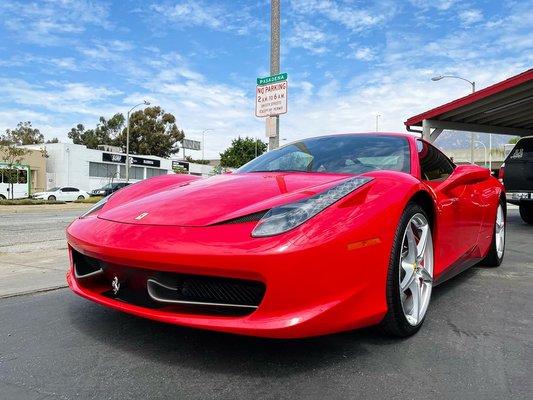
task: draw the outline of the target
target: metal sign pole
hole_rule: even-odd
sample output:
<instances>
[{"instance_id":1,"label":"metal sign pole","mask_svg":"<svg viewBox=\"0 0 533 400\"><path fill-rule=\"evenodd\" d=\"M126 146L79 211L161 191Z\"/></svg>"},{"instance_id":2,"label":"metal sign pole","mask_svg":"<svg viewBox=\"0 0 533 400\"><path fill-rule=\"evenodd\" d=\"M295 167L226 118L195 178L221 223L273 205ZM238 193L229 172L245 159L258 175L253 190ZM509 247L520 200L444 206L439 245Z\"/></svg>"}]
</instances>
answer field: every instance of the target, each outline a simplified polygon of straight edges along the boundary
<instances>
[{"instance_id":1,"label":"metal sign pole","mask_svg":"<svg viewBox=\"0 0 533 400\"><path fill-rule=\"evenodd\" d=\"M270 61L270 71L271 75L277 75L280 71L280 0L271 0L271 38ZM275 116L275 136L269 138L269 150L277 149L279 146L279 116ZM268 128L268 120L266 123Z\"/></svg>"}]
</instances>

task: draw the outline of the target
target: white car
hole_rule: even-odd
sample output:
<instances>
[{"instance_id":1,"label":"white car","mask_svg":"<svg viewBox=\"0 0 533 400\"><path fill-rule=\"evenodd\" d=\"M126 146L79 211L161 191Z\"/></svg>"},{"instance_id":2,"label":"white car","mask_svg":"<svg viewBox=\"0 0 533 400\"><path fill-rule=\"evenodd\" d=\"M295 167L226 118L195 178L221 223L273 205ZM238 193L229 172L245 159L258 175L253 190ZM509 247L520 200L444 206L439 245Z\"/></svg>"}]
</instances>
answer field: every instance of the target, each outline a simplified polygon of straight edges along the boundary
<instances>
[{"instance_id":1,"label":"white car","mask_svg":"<svg viewBox=\"0 0 533 400\"><path fill-rule=\"evenodd\" d=\"M54 187L45 192L41 192L33 194L33 198L38 199L53 201L70 201L81 200L89 198L89 194L85 191L72 187Z\"/></svg>"}]
</instances>

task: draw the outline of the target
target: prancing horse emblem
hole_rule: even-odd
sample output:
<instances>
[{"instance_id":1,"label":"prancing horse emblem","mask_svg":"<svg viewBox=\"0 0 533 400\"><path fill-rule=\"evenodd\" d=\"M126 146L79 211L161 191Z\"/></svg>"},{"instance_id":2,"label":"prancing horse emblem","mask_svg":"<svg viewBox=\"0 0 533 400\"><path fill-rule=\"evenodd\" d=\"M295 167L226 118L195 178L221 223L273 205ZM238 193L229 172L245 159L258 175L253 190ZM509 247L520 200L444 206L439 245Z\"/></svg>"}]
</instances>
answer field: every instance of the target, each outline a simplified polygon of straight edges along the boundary
<instances>
[{"instance_id":1,"label":"prancing horse emblem","mask_svg":"<svg viewBox=\"0 0 533 400\"><path fill-rule=\"evenodd\" d=\"M148 212L144 212L142 213L136 217L135 216L135 220L140 220L147 216L148 214Z\"/></svg>"},{"instance_id":2,"label":"prancing horse emblem","mask_svg":"<svg viewBox=\"0 0 533 400\"><path fill-rule=\"evenodd\" d=\"M117 276L115 276L111 283L113 292L114 295L118 294L118 293L120 289L120 284Z\"/></svg>"}]
</instances>

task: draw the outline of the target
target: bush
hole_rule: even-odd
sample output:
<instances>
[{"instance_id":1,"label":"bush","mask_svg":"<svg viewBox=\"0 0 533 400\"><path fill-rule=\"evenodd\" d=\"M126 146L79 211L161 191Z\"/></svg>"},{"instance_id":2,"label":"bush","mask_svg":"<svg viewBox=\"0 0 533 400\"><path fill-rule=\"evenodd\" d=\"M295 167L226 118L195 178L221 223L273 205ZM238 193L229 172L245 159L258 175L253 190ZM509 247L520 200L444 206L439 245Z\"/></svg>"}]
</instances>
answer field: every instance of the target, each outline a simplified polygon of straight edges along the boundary
<instances>
[{"instance_id":1,"label":"bush","mask_svg":"<svg viewBox=\"0 0 533 400\"><path fill-rule=\"evenodd\" d=\"M78 203L85 203L92 204L96 203L102 199L104 197L102 196L91 196L91 197L81 200L76 200L73 202Z\"/></svg>"}]
</instances>

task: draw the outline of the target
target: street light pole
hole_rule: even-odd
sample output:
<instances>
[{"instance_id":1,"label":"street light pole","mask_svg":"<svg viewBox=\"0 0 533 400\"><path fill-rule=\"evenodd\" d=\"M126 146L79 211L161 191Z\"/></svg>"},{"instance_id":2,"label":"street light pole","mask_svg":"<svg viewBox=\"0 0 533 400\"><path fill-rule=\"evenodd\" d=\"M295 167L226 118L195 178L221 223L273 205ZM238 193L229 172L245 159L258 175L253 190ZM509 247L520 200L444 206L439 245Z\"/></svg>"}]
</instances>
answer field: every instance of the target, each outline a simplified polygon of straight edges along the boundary
<instances>
[{"instance_id":1,"label":"street light pole","mask_svg":"<svg viewBox=\"0 0 533 400\"><path fill-rule=\"evenodd\" d=\"M462 80L469 83L471 85L473 94L476 90L476 86L475 81L471 81L462 77L457 76L453 75L439 75L441 76L432 77L431 80L434 81L438 81L442 79L449 78L457 79ZM474 133L470 131L470 160L473 165L474 162Z\"/></svg>"},{"instance_id":2,"label":"street light pole","mask_svg":"<svg viewBox=\"0 0 533 400\"><path fill-rule=\"evenodd\" d=\"M381 117L381 115L380 114L376 114L375 129L376 132L379 132L379 117Z\"/></svg>"},{"instance_id":3,"label":"street light pole","mask_svg":"<svg viewBox=\"0 0 533 400\"><path fill-rule=\"evenodd\" d=\"M280 73L280 0L271 0L271 37L270 60L270 75L276 75ZM279 147L279 116L275 116L275 126L275 137L269 137L269 151ZM267 120L267 131L268 129L268 118Z\"/></svg>"},{"instance_id":4,"label":"street light pole","mask_svg":"<svg viewBox=\"0 0 533 400\"><path fill-rule=\"evenodd\" d=\"M143 102L136 105L131 108L127 113L127 126L126 147L126 172L125 176L126 182L129 182L129 178L130 160L129 152L130 130L130 113L137 107L143 105L150 105L149 101L144 100Z\"/></svg>"},{"instance_id":5,"label":"street light pole","mask_svg":"<svg viewBox=\"0 0 533 400\"><path fill-rule=\"evenodd\" d=\"M204 161L205 149L205 133L209 131L213 131L213 129L207 128L209 129L204 129L202 132L202 161Z\"/></svg>"}]
</instances>

